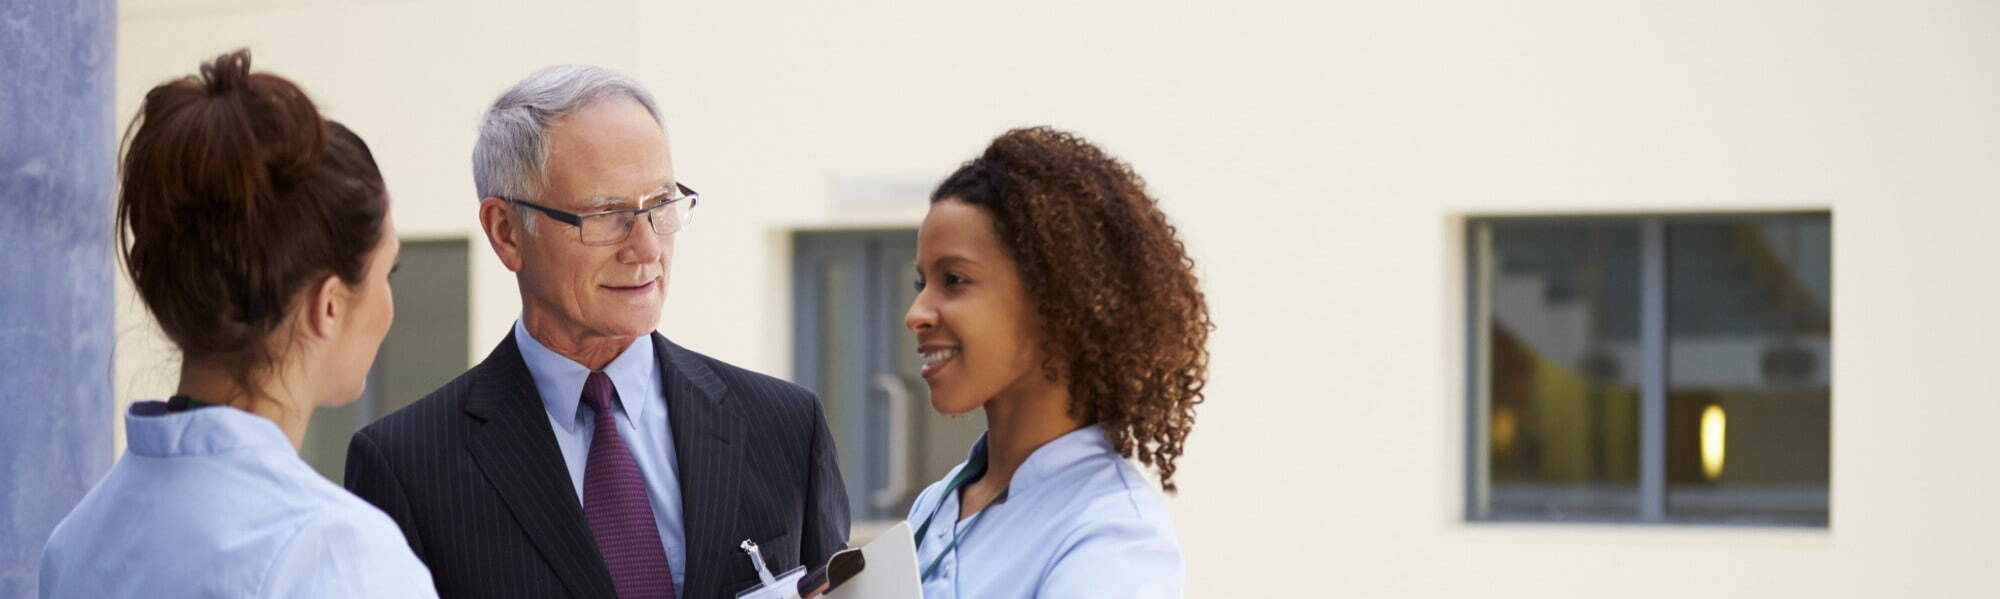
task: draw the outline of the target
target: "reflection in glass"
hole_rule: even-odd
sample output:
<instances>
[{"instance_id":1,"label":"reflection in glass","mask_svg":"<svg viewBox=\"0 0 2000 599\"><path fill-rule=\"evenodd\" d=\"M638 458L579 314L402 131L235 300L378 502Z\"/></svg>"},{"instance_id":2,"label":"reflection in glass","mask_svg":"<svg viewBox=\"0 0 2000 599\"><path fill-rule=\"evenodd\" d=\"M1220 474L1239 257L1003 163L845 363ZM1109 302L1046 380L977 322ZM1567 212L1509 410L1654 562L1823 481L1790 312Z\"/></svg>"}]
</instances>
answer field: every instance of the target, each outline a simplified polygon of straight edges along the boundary
<instances>
[{"instance_id":1,"label":"reflection in glass","mask_svg":"<svg viewBox=\"0 0 2000 599\"><path fill-rule=\"evenodd\" d=\"M1487 436L1490 483L1489 516L1546 519L1626 519L1637 515L1639 347L1639 230L1629 223L1486 223L1489 255L1484 261L1490 328L1484 356L1490 372Z\"/></svg>"},{"instance_id":2,"label":"reflection in glass","mask_svg":"<svg viewBox=\"0 0 2000 599\"><path fill-rule=\"evenodd\" d=\"M1830 219L1825 213L1681 223L1667 226L1668 431L1667 436L1668 518L1822 524L1826 523L1830 419Z\"/></svg>"}]
</instances>

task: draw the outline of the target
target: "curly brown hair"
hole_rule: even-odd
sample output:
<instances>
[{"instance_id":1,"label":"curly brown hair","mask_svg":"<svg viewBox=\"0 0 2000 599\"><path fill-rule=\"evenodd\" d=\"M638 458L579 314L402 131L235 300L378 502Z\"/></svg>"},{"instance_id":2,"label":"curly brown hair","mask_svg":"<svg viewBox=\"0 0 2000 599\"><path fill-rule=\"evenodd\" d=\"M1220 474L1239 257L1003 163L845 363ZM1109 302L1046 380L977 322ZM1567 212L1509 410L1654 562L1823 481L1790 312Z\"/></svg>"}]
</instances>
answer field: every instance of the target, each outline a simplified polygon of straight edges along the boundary
<instances>
[{"instance_id":1,"label":"curly brown hair","mask_svg":"<svg viewBox=\"0 0 2000 599\"><path fill-rule=\"evenodd\" d=\"M954 199L989 211L999 238L1018 267L1026 290L1043 322L1044 374L1053 380L1067 374L1071 415L1101 427L1118 453L1157 469L1164 489L1175 493L1175 465L1194 422L1196 406L1202 402L1208 361L1206 342L1213 327L1191 258L1142 180L1128 165L1074 134L1046 127L1013 129L996 138L982 154L960 167L934 191L931 202Z\"/></svg>"}]
</instances>

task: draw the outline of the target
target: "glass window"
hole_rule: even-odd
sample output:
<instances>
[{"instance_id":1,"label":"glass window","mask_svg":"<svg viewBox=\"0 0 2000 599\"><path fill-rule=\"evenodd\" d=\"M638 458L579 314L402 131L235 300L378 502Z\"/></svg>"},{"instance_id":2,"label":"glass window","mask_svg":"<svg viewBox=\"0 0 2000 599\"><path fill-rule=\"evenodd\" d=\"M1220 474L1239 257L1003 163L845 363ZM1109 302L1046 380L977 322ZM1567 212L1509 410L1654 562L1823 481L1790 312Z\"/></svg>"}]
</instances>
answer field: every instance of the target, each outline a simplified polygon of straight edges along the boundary
<instances>
[{"instance_id":1,"label":"glass window","mask_svg":"<svg viewBox=\"0 0 2000 599\"><path fill-rule=\"evenodd\" d=\"M1492 277L1486 301L1489 308L1488 343L1493 384L1489 394L1488 444L1490 448L1491 506L1498 511L1558 518L1629 518L1637 515L1638 449L1637 405L1638 293L1639 231L1629 223L1557 224L1522 222L1489 225Z\"/></svg>"},{"instance_id":2,"label":"glass window","mask_svg":"<svg viewBox=\"0 0 2000 599\"><path fill-rule=\"evenodd\" d=\"M1830 444L1830 223L1826 217L1808 215L1667 225L1667 372L1667 516L1702 520L1779 520L1822 524L1826 521Z\"/></svg>"},{"instance_id":3,"label":"glass window","mask_svg":"<svg viewBox=\"0 0 2000 599\"><path fill-rule=\"evenodd\" d=\"M820 395L838 451L855 525L852 537L865 540L904 517L918 493L958 464L984 429L983 413L951 418L937 416L930 407L913 335L905 329L903 315L914 299L916 230L800 232L793 237L794 341L795 381Z\"/></svg>"},{"instance_id":4,"label":"glass window","mask_svg":"<svg viewBox=\"0 0 2000 599\"><path fill-rule=\"evenodd\" d=\"M361 398L345 406L317 410L310 423L301 452L305 460L334 483L343 483L347 446L354 432L374 421L425 396L469 368L469 245L466 239L420 241L403 240L398 261L401 268L390 278L396 317L377 354Z\"/></svg>"},{"instance_id":5,"label":"glass window","mask_svg":"<svg viewBox=\"0 0 2000 599\"><path fill-rule=\"evenodd\" d=\"M1658 521L1825 525L1830 430L1830 216L1824 213L1638 217L1518 217L1475 219L1469 223L1471 409L1469 517L1478 520Z\"/></svg>"}]
</instances>

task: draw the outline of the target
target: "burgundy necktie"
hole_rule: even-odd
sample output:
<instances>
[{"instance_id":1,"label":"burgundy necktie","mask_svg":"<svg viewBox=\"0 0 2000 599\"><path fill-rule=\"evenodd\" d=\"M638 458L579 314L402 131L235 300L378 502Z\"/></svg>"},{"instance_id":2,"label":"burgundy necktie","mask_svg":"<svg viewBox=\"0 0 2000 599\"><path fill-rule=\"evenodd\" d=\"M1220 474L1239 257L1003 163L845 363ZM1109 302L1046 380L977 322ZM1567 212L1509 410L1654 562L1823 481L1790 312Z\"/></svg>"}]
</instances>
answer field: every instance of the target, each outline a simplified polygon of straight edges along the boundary
<instances>
[{"instance_id":1,"label":"burgundy necktie","mask_svg":"<svg viewBox=\"0 0 2000 599\"><path fill-rule=\"evenodd\" d=\"M608 376L602 372L591 372L584 386L581 400L595 411L594 435L589 450L584 478L583 506L586 518L620 599L659 598L674 599L672 576L649 500L644 477L626 442L619 434L612 406L618 395Z\"/></svg>"}]
</instances>

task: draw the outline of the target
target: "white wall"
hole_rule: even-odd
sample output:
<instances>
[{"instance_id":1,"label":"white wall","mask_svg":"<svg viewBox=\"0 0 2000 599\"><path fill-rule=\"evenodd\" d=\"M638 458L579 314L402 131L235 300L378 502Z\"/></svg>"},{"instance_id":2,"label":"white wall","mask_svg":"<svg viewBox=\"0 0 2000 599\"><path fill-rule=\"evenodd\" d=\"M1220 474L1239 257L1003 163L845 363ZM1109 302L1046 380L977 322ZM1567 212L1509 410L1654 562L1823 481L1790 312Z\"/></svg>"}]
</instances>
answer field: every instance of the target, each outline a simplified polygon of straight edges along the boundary
<instances>
[{"instance_id":1,"label":"white wall","mask_svg":"<svg viewBox=\"0 0 2000 599\"><path fill-rule=\"evenodd\" d=\"M630 71L649 84L665 105L680 175L705 193L697 225L682 237L663 329L680 342L749 367L789 374L785 235L790 229L917 222L921 199L894 208L843 208L832 201L843 184L931 183L1008 126L1050 122L1097 140L1146 174L1195 253L1217 322L1209 395L1171 502L1188 556L1192 596L1231 597L1281 593L1295 577L1334 596L1937 597L1992 594L1990 564L2000 557L2000 397L1985 370L2000 361L1995 244L1981 239L2000 215L2000 4L1988 2L1289 2L777 3L592 1L506 6L469 0L293 1L126 0L120 30L119 114L132 115L145 88L234 46L253 47L258 64L301 81L330 114L366 136L384 164L399 224L409 236L474 235L468 156L479 109L514 79L550 62L589 61ZM1835 324L1831 528L1824 530L1651 526L1465 524L1461 518L1464 440L1462 219L1466 214L1776 209L1832 209ZM120 401L169 391L174 375L136 308L121 322ZM474 358L498 341L519 306L509 277L487 253L475 252Z\"/></svg>"}]
</instances>

